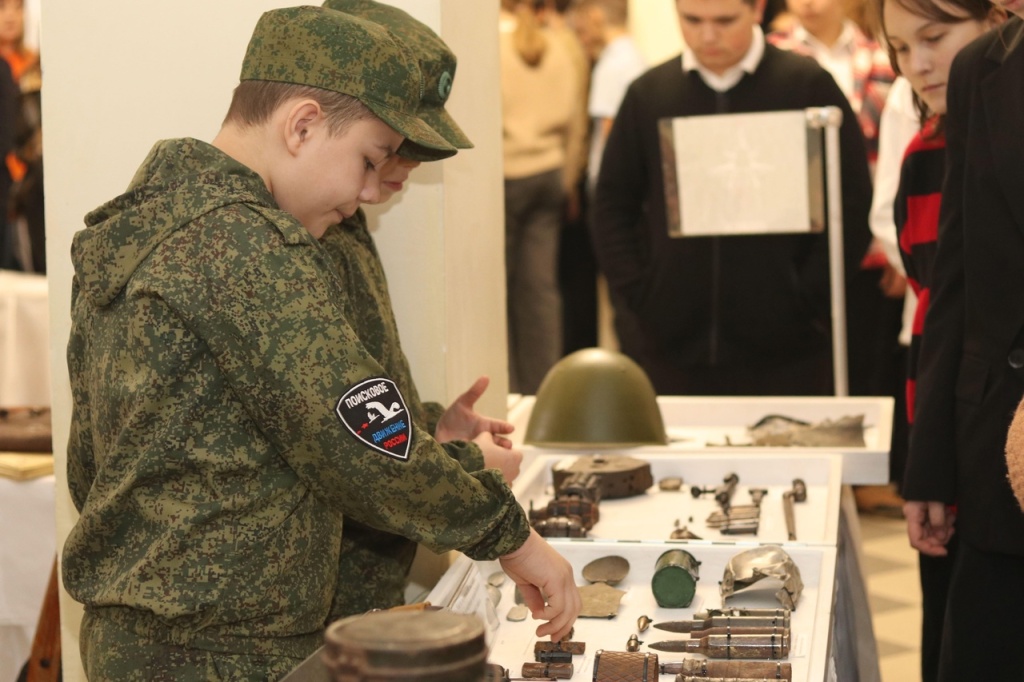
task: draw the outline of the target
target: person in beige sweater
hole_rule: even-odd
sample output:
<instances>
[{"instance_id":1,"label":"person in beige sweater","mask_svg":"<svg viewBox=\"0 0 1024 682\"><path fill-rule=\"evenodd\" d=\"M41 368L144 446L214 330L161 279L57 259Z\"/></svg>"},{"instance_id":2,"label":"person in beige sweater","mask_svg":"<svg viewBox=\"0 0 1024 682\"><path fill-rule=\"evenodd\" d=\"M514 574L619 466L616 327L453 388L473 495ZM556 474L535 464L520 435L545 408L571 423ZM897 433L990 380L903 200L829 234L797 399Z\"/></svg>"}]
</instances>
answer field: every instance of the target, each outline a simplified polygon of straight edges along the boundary
<instances>
[{"instance_id":1,"label":"person in beige sweater","mask_svg":"<svg viewBox=\"0 0 1024 682\"><path fill-rule=\"evenodd\" d=\"M510 391L520 393L534 394L548 370L562 355L561 297L557 277L558 251L562 208L565 197L564 177L571 132L583 100L580 79L569 49L540 25L534 3L502 0L500 27L501 84L503 108L503 143L505 190L506 250Z\"/></svg>"}]
</instances>

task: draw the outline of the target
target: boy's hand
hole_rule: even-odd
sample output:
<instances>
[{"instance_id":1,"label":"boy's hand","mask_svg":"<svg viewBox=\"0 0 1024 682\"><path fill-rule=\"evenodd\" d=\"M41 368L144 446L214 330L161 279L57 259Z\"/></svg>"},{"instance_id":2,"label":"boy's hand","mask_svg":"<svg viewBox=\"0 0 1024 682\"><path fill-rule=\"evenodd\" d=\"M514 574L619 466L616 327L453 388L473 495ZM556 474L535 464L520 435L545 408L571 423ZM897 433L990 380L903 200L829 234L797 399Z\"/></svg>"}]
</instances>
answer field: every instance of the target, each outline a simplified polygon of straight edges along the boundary
<instances>
[{"instance_id":1,"label":"boy's hand","mask_svg":"<svg viewBox=\"0 0 1024 682\"><path fill-rule=\"evenodd\" d=\"M489 433L482 433L472 440L481 448L484 461L484 468L494 468L500 470L505 479L506 483L511 484L519 474L523 456L522 451L512 448L497 444L496 438Z\"/></svg>"},{"instance_id":2,"label":"boy's hand","mask_svg":"<svg viewBox=\"0 0 1024 682\"><path fill-rule=\"evenodd\" d=\"M477 413L474 408L476 401L482 396L489 384L489 378L482 376L464 393L457 398L445 411L439 420L435 430L435 439L442 443L452 440L475 440L480 434L487 433L493 435L493 442L500 447L511 448L511 441L504 436L514 430L513 425L506 421L483 416Z\"/></svg>"},{"instance_id":3,"label":"boy's hand","mask_svg":"<svg viewBox=\"0 0 1024 682\"><path fill-rule=\"evenodd\" d=\"M539 638L550 634L552 641L558 641L569 633L581 608L581 601L571 565L559 554L533 529L525 543L517 550L499 559L504 571L518 586L534 619L548 621L537 628L536 634Z\"/></svg>"}]
</instances>

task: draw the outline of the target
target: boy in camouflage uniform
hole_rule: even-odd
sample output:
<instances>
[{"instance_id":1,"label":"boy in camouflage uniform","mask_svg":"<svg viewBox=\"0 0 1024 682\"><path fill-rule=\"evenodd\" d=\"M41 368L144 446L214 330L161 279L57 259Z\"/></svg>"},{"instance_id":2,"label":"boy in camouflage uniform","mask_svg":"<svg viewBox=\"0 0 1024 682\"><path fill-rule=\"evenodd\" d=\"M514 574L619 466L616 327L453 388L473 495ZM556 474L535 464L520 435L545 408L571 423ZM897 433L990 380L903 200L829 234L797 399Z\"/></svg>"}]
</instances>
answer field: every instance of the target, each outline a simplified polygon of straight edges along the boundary
<instances>
[{"instance_id":1,"label":"boy in camouflage uniform","mask_svg":"<svg viewBox=\"0 0 1024 682\"><path fill-rule=\"evenodd\" d=\"M229 114L212 145L190 139L158 142L124 194L86 216L88 227L74 237L71 339L67 353L75 408L68 448L68 486L80 516L63 549L63 581L69 592L86 606L81 635L82 657L90 680L279 679L319 646L335 590L343 522L347 517L442 551L457 549L476 559L498 558L522 590L540 626L538 636L567 634L580 605L570 566L533 531L498 470L467 472L410 416L405 395L352 329L343 280L318 240L328 227L354 214L361 202L379 199L381 167L406 138L426 150L451 151L452 147L417 115L422 72L395 38L380 26L327 9L307 7L268 11L256 25Z\"/></svg>"},{"instance_id":2,"label":"boy in camouflage uniform","mask_svg":"<svg viewBox=\"0 0 1024 682\"><path fill-rule=\"evenodd\" d=\"M416 424L432 434L466 471L478 471L486 467L500 468L509 483L516 477L522 456L502 435L513 430L509 423L478 416L472 406L487 387L486 379L481 379L446 411L440 403L420 402L407 360L402 351L383 268L373 239L368 230L362 209L339 225L329 227L321 241L341 275L351 310L351 324L365 347L395 381L406 399ZM417 113L455 149L449 150L428 149L407 139L382 169L381 195L376 203L384 203L400 190L411 172L422 163L451 157L457 149L472 148L472 143L445 109L456 70L456 56L431 29L402 10L373 0L327 0L323 6L380 24L403 39L419 62L425 86ZM381 531L346 517L336 595L331 610L331 620L377 608L389 608L403 603L407 575L416 553L416 544L405 537ZM490 436L498 436L498 445Z\"/></svg>"}]
</instances>

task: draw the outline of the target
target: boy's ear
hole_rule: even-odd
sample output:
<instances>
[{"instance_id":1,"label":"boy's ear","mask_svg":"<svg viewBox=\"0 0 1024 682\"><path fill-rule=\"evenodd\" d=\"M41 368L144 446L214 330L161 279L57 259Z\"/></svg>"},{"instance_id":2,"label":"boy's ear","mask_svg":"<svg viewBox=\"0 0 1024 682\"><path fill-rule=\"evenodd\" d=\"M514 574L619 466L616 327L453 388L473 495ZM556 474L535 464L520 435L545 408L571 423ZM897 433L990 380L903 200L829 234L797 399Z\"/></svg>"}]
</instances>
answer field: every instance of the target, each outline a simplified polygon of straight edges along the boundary
<instances>
[{"instance_id":1,"label":"boy's ear","mask_svg":"<svg viewBox=\"0 0 1024 682\"><path fill-rule=\"evenodd\" d=\"M319 103L311 99L302 99L292 103L285 119L285 144L290 153L297 154L305 143L309 140L313 133L321 128L324 118L322 109Z\"/></svg>"}]
</instances>

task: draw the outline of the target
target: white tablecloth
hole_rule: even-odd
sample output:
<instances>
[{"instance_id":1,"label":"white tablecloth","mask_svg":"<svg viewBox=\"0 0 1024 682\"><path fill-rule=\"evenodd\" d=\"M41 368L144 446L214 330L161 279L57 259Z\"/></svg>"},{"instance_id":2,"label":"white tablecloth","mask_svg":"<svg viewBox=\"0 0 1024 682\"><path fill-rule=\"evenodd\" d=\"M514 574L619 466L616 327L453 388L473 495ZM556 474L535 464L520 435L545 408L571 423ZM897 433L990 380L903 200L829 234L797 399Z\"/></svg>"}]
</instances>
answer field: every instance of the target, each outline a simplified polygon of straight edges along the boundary
<instances>
[{"instance_id":1,"label":"white tablecloth","mask_svg":"<svg viewBox=\"0 0 1024 682\"><path fill-rule=\"evenodd\" d=\"M54 475L26 481L15 481L0 477L0 682L12 682L29 655L32 640L48 583L56 548Z\"/></svg>"},{"instance_id":2,"label":"white tablecloth","mask_svg":"<svg viewBox=\"0 0 1024 682\"><path fill-rule=\"evenodd\" d=\"M48 284L45 276L0 269L0 406L47 406L51 404L50 389Z\"/></svg>"}]
</instances>

